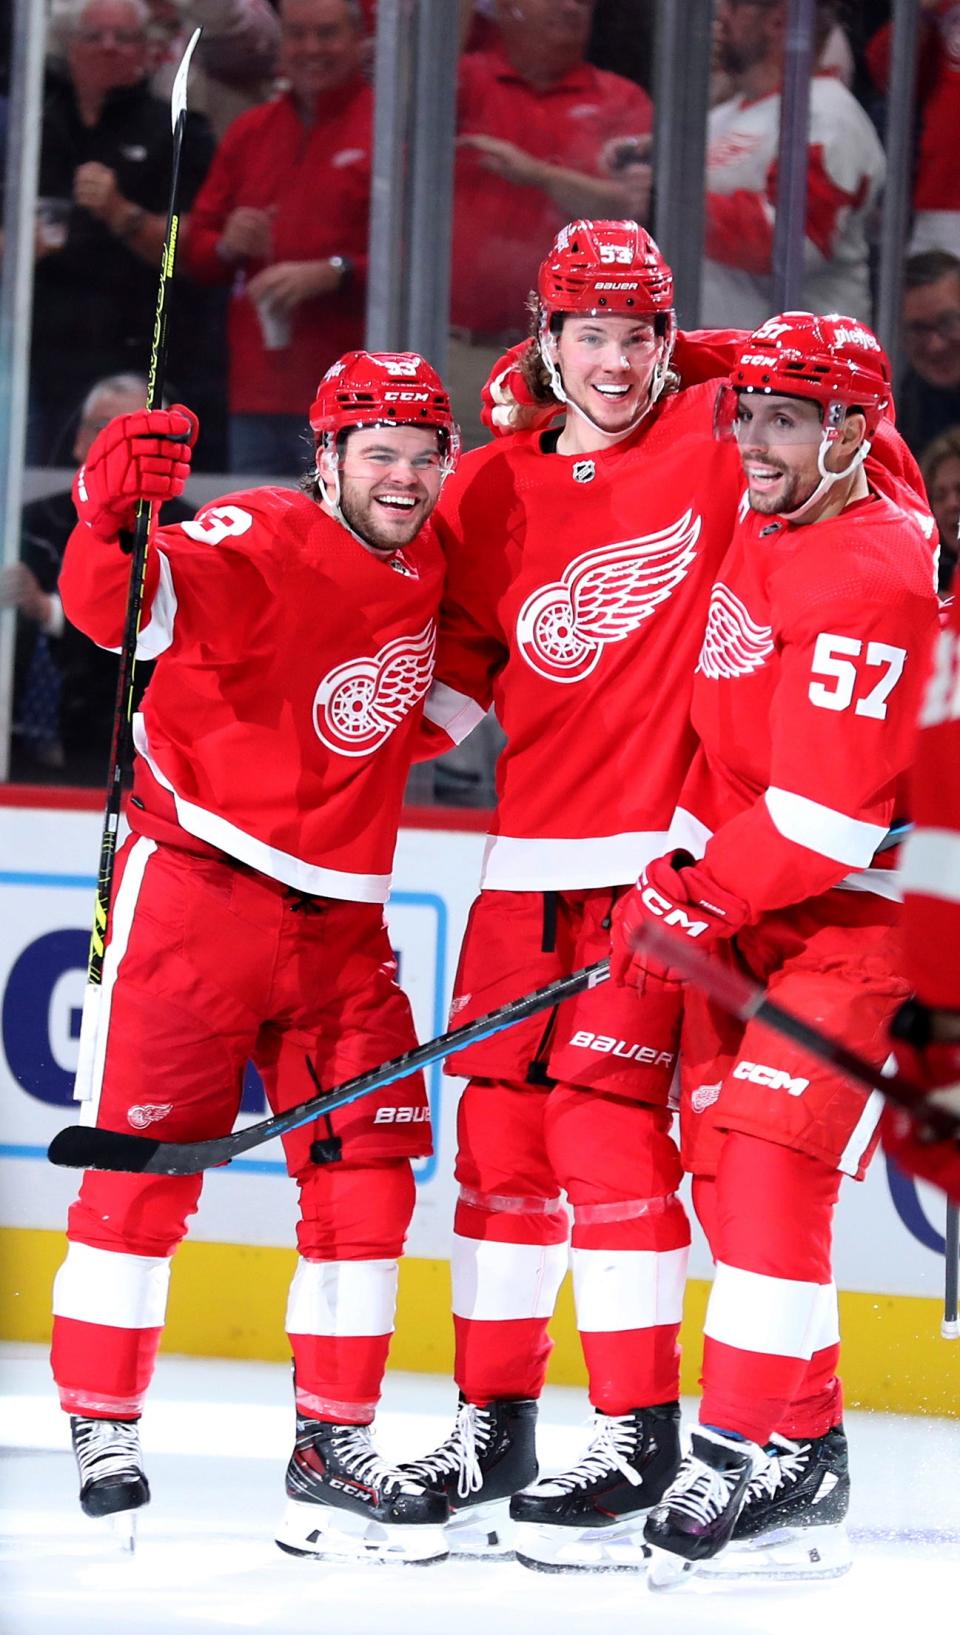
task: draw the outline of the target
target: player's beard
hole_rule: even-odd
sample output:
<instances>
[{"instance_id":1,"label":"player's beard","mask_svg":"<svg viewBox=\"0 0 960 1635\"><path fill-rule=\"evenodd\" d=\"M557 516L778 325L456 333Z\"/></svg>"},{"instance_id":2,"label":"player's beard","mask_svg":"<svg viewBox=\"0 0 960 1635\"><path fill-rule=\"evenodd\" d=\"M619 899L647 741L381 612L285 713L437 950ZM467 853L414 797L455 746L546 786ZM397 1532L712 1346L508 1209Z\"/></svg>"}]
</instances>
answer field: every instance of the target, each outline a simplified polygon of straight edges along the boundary
<instances>
[{"instance_id":1,"label":"player's beard","mask_svg":"<svg viewBox=\"0 0 960 1635\"><path fill-rule=\"evenodd\" d=\"M751 509L760 514L769 515L789 514L798 509L811 497L817 485L818 477L811 480L802 474L784 467L777 461L764 461L772 469L781 472L784 480L779 482L769 491L756 491L748 479L748 502Z\"/></svg>"},{"instance_id":2,"label":"player's beard","mask_svg":"<svg viewBox=\"0 0 960 1635\"><path fill-rule=\"evenodd\" d=\"M341 478L340 507L350 528L372 547L378 553L391 554L411 543L423 526L428 513L423 504L427 494L421 487L412 496L419 502L407 512L398 512L396 524L387 518L366 484Z\"/></svg>"}]
</instances>

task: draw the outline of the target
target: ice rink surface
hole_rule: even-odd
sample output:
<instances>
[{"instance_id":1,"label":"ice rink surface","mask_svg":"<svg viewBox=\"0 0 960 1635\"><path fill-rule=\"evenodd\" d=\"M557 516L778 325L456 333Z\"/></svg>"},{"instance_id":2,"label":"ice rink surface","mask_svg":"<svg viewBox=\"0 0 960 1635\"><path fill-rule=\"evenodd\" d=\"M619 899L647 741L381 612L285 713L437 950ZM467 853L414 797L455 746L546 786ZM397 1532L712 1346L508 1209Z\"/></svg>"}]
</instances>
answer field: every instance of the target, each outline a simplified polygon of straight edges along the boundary
<instances>
[{"instance_id":1,"label":"ice rink surface","mask_svg":"<svg viewBox=\"0 0 960 1635\"><path fill-rule=\"evenodd\" d=\"M0 1619L2 1635L208 1635L229 1631L295 1635L619 1635L620 1631L654 1635L929 1635L932 1628L956 1629L960 1604L960 1421L850 1413L847 1422L854 1472L850 1524L857 1556L850 1574L834 1582L753 1587L688 1584L676 1593L653 1595L640 1575L626 1573L542 1575L510 1561L446 1562L422 1567L336 1567L282 1555L272 1540L283 1506L282 1477L292 1440L289 1374L282 1366L163 1358L141 1429L154 1502L141 1514L136 1555L122 1555L104 1524L87 1521L77 1506L75 1469L43 1354L38 1347L0 1346ZM440 1377L393 1375L389 1378L377 1436L392 1457L412 1457L436 1445L452 1424L454 1388ZM578 1390L547 1391L538 1434L541 1466L554 1470L580 1454L586 1439L586 1401Z\"/></svg>"}]
</instances>

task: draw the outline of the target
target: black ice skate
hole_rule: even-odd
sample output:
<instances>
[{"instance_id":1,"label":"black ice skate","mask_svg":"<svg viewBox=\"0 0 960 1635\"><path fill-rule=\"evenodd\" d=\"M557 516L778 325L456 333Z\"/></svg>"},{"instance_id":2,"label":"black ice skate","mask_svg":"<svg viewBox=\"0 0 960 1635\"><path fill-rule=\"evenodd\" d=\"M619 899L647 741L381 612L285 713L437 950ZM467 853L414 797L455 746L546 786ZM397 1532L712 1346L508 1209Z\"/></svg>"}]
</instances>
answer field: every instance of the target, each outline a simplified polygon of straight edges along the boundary
<instances>
[{"instance_id":1,"label":"black ice skate","mask_svg":"<svg viewBox=\"0 0 960 1635\"><path fill-rule=\"evenodd\" d=\"M675 1402L614 1417L597 1412L593 1439L585 1456L567 1472L542 1480L514 1495L510 1505L517 1559L529 1568L542 1571L642 1569L649 1553L643 1542L643 1523L651 1507L658 1502L680 1467L680 1405Z\"/></svg>"},{"instance_id":2,"label":"black ice skate","mask_svg":"<svg viewBox=\"0 0 960 1635\"><path fill-rule=\"evenodd\" d=\"M449 1502L451 1516L445 1531L450 1552L474 1556L502 1555L511 1547L506 1504L511 1495L535 1479L538 1472L535 1448L535 1431L538 1405L535 1399L498 1399L485 1406L470 1405L461 1398L453 1431L433 1453L402 1466L404 1473Z\"/></svg>"},{"instance_id":3,"label":"black ice skate","mask_svg":"<svg viewBox=\"0 0 960 1635\"><path fill-rule=\"evenodd\" d=\"M442 1496L431 1493L380 1457L373 1443L370 1427L330 1423L298 1416L295 1447L286 1472L287 1510L276 1543L287 1553L338 1559L425 1562L443 1559L448 1551L442 1535L449 1508Z\"/></svg>"},{"instance_id":4,"label":"black ice skate","mask_svg":"<svg viewBox=\"0 0 960 1635\"><path fill-rule=\"evenodd\" d=\"M750 1483L728 1548L704 1566L704 1572L714 1577L797 1579L840 1577L853 1562L845 1525L850 1493L847 1442L842 1427L835 1427L821 1437L795 1443L776 1435L765 1449L766 1462Z\"/></svg>"},{"instance_id":5,"label":"black ice skate","mask_svg":"<svg viewBox=\"0 0 960 1635\"><path fill-rule=\"evenodd\" d=\"M738 1440L701 1426L691 1436L691 1451L684 1457L679 1472L647 1519L643 1536L652 1549L649 1576L653 1588L667 1588L704 1561L713 1557L728 1544L742 1508L751 1479L766 1462L766 1455L756 1443Z\"/></svg>"},{"instance_id":6,"label":"black ice skate","mask_svg":"<svg viewBox=\"0 0 960 1635\"><path fill-rule=\"evenodd\" d=\"M72 1442L80 1478L80 1505L86 1515L94 1519L110 1518L122 1548L133 1550L135 1542L135 1512L150 1501L150 1490L143 1468L137 1421L121 1421L73 1416L70 1420Z\"/></svg>"}]
</instances>

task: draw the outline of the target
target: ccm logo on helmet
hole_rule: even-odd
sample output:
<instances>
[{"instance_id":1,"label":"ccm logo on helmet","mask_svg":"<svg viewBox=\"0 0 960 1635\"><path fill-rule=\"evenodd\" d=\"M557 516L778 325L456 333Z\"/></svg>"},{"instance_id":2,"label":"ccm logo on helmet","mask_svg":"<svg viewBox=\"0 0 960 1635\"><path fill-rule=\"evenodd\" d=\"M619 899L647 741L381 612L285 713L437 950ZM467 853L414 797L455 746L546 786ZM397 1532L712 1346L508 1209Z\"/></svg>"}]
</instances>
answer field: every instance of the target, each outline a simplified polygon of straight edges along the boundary
<instances>
[{"instance_id":1,"label":"ccm logo on helmet","mask_svg":"<svg viewBox=\"0 0 960 1635\"><path fill-rule=\"evenodd\" d=\"M790 1096L798 1097L809 1087L810 1079L799 1077L794 1079L789 1073L765 1065L742 1061L737 1064L731 1077L774 1089L785 1089Z\"/></svg>"},{"instance_id":2,"label":"ccm logo on helmet","mask_svg":"<svg viewBox=\"0 0 960 1635\"><path fill-rule=\"evenodd\" d=\"M393 1107L385 1106L377 1109L373 1122L379 1124L427 1123L429 1119L429 1110L426 1106L416 1107Z\"/></svg>"},{"instance_id":3,"label":"ccm logo on helmet","mask_svg":"<svg viewBox=\"0 0 960 1635\"><path fill-rule=\"evenodd\" d=\"M683 911L661 895L652 886L646 885L642 891L641 900L651 913L663 919L665 925L677 927L690 937L697 937L709 929L709 922L690 919Z\"/></svg>"},{"instance_id":4,"label":"ccm logo on helmet","mask_svg":"<svg viewBox=\"0 0 960 1635\"><path fill-rule=\"evenodd\" d=\"M385 390L383 396L385 401L414 402L428 402L430 398L430 393L426 391L401 390Z\"/></svg>"}]
</instances>

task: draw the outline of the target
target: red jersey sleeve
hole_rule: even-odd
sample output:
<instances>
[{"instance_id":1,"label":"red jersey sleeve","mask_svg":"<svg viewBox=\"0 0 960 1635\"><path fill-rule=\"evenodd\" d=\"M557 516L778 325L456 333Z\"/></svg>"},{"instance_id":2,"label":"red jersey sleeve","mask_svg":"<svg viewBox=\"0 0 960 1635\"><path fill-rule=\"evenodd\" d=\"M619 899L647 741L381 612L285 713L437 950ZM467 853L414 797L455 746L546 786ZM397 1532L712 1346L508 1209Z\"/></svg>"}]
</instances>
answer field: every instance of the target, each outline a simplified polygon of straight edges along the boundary
<instances>
[{"instance_id":1,"label":"red jersey sleeve","mask_svg":"<svg viewBox=\"0 0 960 1635\"><path fill-rule=\"evenodd\" d=\"M434 520L447 563L444 594L440 612L434 680L425 702L419 758L442 753L460 742L481 722L492 701L494 680L509 656L508 644L501 627L497 605L504 573L504 552L483 550L491 516L498 518L497 528L502 527L503 480L509 481L507 462L499 458L500 443L467 458L445 491Z\"/></svg>"},{"instance_id":2,"label":"red jersey sleeve","mask_svg":"<svg viewBox=\"0 0 960 1635\"><path fill-rule=\"evenodd\" d=\"M955 952L960 931L960 601L953 602L947 625L937 636L933 651L933 662L920 714L911 796L914 829L904 849L901 879L904 891L904 935L906 974L923 1002L934 1008L960 1009L960 965Z\"/></svg>"},{"instance_id":3,"label":"red jersey sleeve","mask_svg":"<svg viewBox=\"0 0 960 1635\"><path fill-rule=\"evenodd\" d=\"M834 528L814 553L801 552L779 572L773 604L781 610L777 622L779 673L770 716L770 784L752 806L721 827L706 846L704 865L719 884L748 901L753 917L828 890L851 872L868 868L895 815L896 785L910 763L915 718L936 611L935 596L923 588L922 550L914 529L905 521L902 530L887 528L918 561L917 574L905 578L891 558L842 539Z\"/></svg>"}]
</instances>

